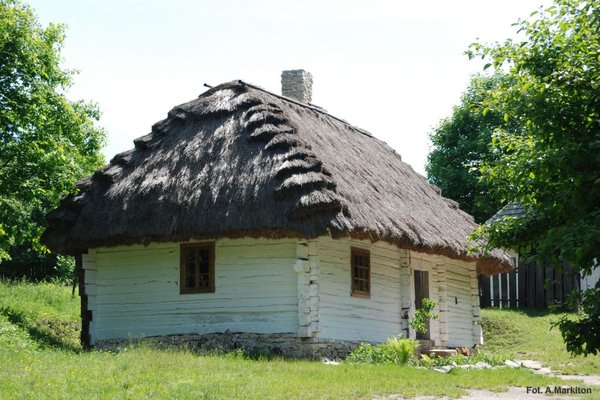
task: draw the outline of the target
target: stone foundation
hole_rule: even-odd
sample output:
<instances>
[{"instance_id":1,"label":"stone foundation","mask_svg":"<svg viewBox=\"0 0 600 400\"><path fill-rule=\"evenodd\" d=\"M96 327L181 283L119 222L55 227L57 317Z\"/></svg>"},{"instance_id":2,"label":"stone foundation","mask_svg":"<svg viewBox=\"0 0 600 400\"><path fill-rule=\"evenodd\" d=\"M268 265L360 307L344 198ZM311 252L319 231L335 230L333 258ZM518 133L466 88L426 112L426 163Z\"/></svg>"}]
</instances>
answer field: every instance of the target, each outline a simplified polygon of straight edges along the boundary
<instances>
[{"instance_id":1,"label":"stone foundation","mask_svg":"<svg viewBox=\"0 0 600 400\"><path fill-rule=\"evenodd\" d=\"M192 350L200 353L221 352L228 352L241 349L250 354L283 356L284 357L318 359L322 358L337 359L345 357L353 350L360 345L360 341L353 341L313 338L300 338L292 333L277 333L271 334L231 332L227 331L223 333L214 333L201 335L195 334L171 335L165 336L149 337L138 339L112 339L96 341L95 348L109 350L117 350L127 347L143 344L162 349L173 348L180 348Z\"/></svg>"}]
</instances>

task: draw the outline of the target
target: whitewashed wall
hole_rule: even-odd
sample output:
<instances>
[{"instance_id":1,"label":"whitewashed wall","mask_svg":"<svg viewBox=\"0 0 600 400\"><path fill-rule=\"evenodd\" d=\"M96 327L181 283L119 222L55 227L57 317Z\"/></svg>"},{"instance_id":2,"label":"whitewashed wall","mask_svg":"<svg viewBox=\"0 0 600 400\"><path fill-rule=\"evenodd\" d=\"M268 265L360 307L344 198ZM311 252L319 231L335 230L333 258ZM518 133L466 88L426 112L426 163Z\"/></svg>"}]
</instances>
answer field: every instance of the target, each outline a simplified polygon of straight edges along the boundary
<instances>
[{"instance_id":1,"label":"whitewashed wall","mask_svg":"<svg viewBox=\"0 0 600 400\"><path fill-rule=\"evenodd\" d=\"M444 289L443 285L440 285L439 279L438 266L443 258L439 256L434 256L414 251L408 253L409 278L408 282L409 286L410 302L409 319L413 319L415 312L415 299L414 276L414 271L427 271L429 276L429 298L437 303L434 312L440 314L440 307L445 298L440 296ZM440 319L429 320L429 339L434 340L436 345L441 345L440 334ZM411 339L416 337L414 330L410 329L410 335Z\"/></svg>"},{"instance_id":2,"label":"whitewashed wall","mask_svg":"<svg viewBox=\"0 0 600 400\"><path fill-rule=\"evenodd\" d=\"M319 237L317 245L317 254L319 269L318 282L319 306L318 337L332 339L378 341L400 334L415 338L414 330L408 328L408 320L414 316L415 309L414 284L414 270L429 271L429 297L437 303L435 310L439 315L439 319L430 321L430 337L438 345L470 347L481 340L479 308L475 264L398 248L386 243L345 239L335 240L325 237ZM351 297L350 251L352 246L368 249L371 253L371 298Z\"/></svg>"},{"instance_id":3,"label":"whitewashed wall","mask_svg":"<svg viewBox=\"0 0 600 400\"><path fill-rule=\"evenodd\" d=\"M468 263L449 259L445 259L446 278L447 340L446 345L451 347L458 346L465 346L469 347L482 342L478 288L476 266L474 262Z\"/></svg>"},{"instance_id":4,"label":"whitewashed wall","mask_svg":"<svg viewBox=\"0 0 600 400\"><path fill-rule=\"evenodd\" d=\"M481 333L479 301L477 276L475 263L456 260L441 256L409 251L409 262L411 274L410 286L411 290L411 301L410 318L414 317L414 279L412 275L415 270L429 271L429 297L437 303L434 312L438 313L438 319L430 321L430 339L434 340L436 345L452 347L469 347L482 342Z\"/></svg>"},{"instance_id":5,"label":"whitewashed wall","mask_svg":"<svg viewBox=\"0 0 600 400\"><path fill-rule=\"evenodd\" d=\"M319 271L319 313L318 336L322 338L348 340L382 341L389 337L398 335L402 332L401 275L400 266L405 257L406 251L386 243L344 239L336 240L326 237L319 237L317 248ZM371 253L371 298L351 297L351 287L350 252L352 246L368 249Z\"/></svg>"},{"instance_id":6,"label":"whitewashed wall","mask_svg":"<svg viewBox=\"0 0 600 400\"><path fill-rule=\"evenodd\" d=\"M103 339L148 336L185 333L204 333L230 331L269 333L296 332L298 328L298 310L297 279L293 264L296 257L296 240L221 239L215 242L215 293L179 294L180 261L179 243L125 246L90 250L83 260L86 271L86 289L89 307L92 311L93 317L90 328L92 342Z\"/></svg>"},{"instance_id":7,"label":"whitewashed wall","mask_svg":"<svg viewBox=\"0 0 600 400\"><path fill-rule=\"evenodd\" d=\"M438 345L470 346L481 341L476 273L474 264L397 248L387 243L320 237L314 240L220 239L215 242L215 293L179 294L179 243L126 246L90 250L83 258L89 307L93 316L90 326L92 341L107 339L189 333L205 333L229 331L268 333L296 333L300 336L344 340L380 341L399 334L414 336L407 322L414 314L414 270L429 270L430 297L438 303L435 311L441 315L439 319L430 323L430 336ZM352 246L371 250L371 297L351 297L350 250Z\"/></svg>"}]
</instances>

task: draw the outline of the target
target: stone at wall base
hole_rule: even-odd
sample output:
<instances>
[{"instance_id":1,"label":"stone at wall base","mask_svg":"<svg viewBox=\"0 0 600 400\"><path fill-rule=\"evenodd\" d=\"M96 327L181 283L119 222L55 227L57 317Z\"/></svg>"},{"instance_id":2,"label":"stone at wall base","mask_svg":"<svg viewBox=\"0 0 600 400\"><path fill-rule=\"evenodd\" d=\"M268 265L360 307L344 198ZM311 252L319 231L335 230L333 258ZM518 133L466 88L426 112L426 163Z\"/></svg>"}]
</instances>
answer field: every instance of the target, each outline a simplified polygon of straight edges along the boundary
<instances>
[{"instance_id":1,"label":"stone at wall base","mask_svg":"<svg viewBox=\"0 0 600 400\"><path fill-rule=\"evenodd\" d=\"M161 349L186 349L200 353L225 353L240 349L251 355L280 356L284 357L318 359L324 358L331 359L342 359L360 345L360 341L351 341L316 338L304 338L298 337L293 333L278 333L268 334L224 331L223 333L170 335L140 338L98 340L94 347L99 349L115 351L128 347L144 345Z\"/></svg>"},{"instance_id":2,"label":"stone at wall base","mask_svg":"<svg viewBox=\"0 0 600 400\"><path fill-rule=\"evenodd\" d=\"M435 356L436 357L449 357L454 356L458 354L456 350L452 349L433 348L435 349L430 349L425 352L421 353L426 354L431 357Z\"/></svg>"}]
</instances>

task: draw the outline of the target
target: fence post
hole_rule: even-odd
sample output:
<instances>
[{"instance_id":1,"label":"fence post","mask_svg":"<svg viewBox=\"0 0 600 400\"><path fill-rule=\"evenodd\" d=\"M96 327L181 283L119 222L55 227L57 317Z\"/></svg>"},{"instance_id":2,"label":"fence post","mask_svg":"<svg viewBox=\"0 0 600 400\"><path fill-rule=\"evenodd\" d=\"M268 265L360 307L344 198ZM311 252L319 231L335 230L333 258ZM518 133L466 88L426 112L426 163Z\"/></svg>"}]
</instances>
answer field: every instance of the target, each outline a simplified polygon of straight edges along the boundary
<instances>
[{"instance_id":1,"label":"fence post","mask_svg":"<svg viewBox=\"0 0 600 400\"><path fill-rule=\"evenodd\" d=\"M490 307L491 305L490 290L490 279L492 278L482 275L479 276L480 294L480 301L481 307Z\"/></svg>"},{"instance_id":2,"label":"fence post","mask_svg":"<svg viewBox=\"0 0 600 400\"><path fill-rule=\"evenodd\" d=\"M527 308L535 308L536 290L536 272L535 263L531 262L527 264L527 274L528 278L527 287Z\"/></svg>"},{"instance_id":3,"label":"fence post","mask_svg":"<svg viewBox=\"0 0 600 400\"><path fill-rule=\"evenodd\" d=\"M546 264L545 271L546 275L544 284L545 290L545 308L547 308L554 303L555 297L554 293L555 287L554 268L548 264Z\"/></svg>"},{"instance_id":4,"label":"fence post","mask_svg":"<svg viewBox=\"0 0 600 400\"><path fill-rule=\"evenodd\" d=\"M500 297L500 280L498 275L497 274L492 276L493 291L492 306L497 307L499 307Z\"/></svg>"},{"instance_id":5,"label":"fence post","mask_svg":"<svg viewBox=\"0 0 600 400\"><path fill-rule=\"evenodd\" d=\"M509 283L509 299L510 305L509 303L510 308L517 308L517 292L518 294L517 285L517 271L518 270L514 269L509 273L508 279Z\"/></svg>"}]
</instances>

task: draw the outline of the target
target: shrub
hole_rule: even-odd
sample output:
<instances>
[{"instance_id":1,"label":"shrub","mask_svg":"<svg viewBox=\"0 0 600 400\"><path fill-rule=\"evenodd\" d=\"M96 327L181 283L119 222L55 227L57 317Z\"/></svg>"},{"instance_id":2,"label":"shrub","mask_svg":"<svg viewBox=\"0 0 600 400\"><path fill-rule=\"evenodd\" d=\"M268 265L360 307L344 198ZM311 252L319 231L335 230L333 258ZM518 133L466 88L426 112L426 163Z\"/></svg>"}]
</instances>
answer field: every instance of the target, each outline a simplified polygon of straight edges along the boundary
<instances>
[{"instance_id":1,"label":"shrub","mask_svg":"<svg viewBox=\"0 0 600 400\"><path fill-rule=\"evenodd\" d=\"M414 358L414 353L418 343L412 339L406 339L399 336L398 337L390 338L384 343L377 345L363 343L350 354L346 359L347 362L356 363L379 364L391 364L398 365L405 364Z\"/></svg>"},{"instance_id":2,"label":"shrub","mask_svg":"<svg viewBox=\"0 0 600 400\"><path fill-rule=\"evenodd\" d=\"M422 303L422 307L416 310L414 318L409 321L410 326L415 330L415 332L423 334L427 333L427 321L431 319L437 319L439 314L432 312L436 305L436 302L428 298L423 298Z\"/></svg>"},{"instance_id":3,"label":"shrub","mask_svg":"<svg viewBox=\"0 0 600 400\"><path fill-rule=\"evenodd\" d=\"M73 257L63 256L53 253L48 253L38 252L25 246L20 246L11 250L13 259L0 261L0 278L11 280L19 280L23 278L30 282L51 281L60 282L64 284L68 284L73 283L75 263Z\"/></svg>"}]
</instances>

